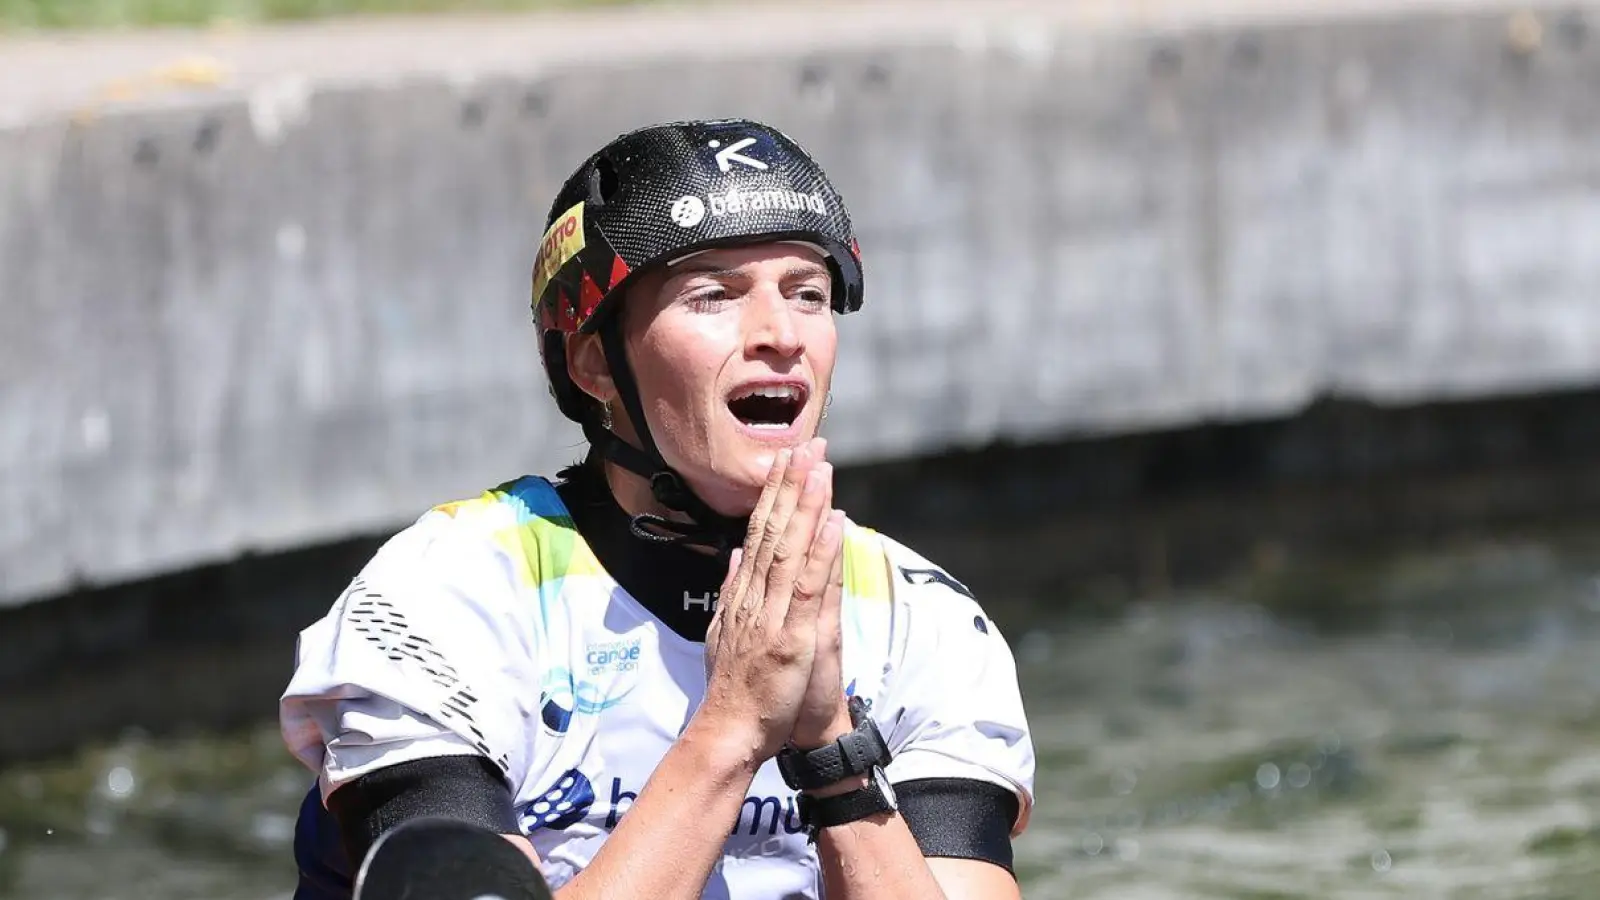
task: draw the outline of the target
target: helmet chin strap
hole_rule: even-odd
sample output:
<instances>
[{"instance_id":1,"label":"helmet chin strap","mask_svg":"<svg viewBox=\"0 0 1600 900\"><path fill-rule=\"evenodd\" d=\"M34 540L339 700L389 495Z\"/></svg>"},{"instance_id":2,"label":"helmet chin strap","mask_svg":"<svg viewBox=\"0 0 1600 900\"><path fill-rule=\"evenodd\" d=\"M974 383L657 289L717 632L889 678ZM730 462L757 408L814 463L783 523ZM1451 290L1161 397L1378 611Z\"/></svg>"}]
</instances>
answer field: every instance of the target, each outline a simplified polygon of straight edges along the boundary
<instances>
[{"instance_id":1,"label":"helmet chin strap","mask_svg":"<svg viewBox=\"0 0 1600 900\"><path fill-rule=\"evenodd\" d=\"M683 478L665 463L654 441L645 418L635 379L627 359L619 325L614 318L600 327L602 346L618 395L644 448L635 447L608 429L594 429L599 440L597 448L606 459L646 479L657 502L668 509L685 514L693 521L686 523L651 513L631 516L630 530L636 537L656 543L710 546L719 554L726 554L743 543L748 519L724 516L712 509L694 493Z\"/></svg>"}]
</instances>

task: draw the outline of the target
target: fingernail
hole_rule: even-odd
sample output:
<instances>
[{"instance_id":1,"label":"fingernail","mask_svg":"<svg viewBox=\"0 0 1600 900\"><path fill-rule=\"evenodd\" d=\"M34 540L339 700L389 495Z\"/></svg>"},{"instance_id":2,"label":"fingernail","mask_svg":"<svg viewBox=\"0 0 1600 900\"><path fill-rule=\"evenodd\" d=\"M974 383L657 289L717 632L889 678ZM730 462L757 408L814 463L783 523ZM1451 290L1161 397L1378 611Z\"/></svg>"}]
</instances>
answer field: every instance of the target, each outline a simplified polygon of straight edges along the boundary
<instances>
[{"instance_id":1,"label":"fingernail","mask_svg":"<svg viewBox=\"0 0 1600 900\"><path fill-rule=\"evenodd\" d=\"M836 519L831 519L824 525L822 537L824 543L830 546L838 541L842 529Z\"/></svg>"},{"instance_id":2,"label":"fingernail","mask_svg":"<svg viewBox=\"0 0 1600 900\"><path fill-rule=\"evenodd\" d=\"M811 470L808 474L804 484L803 491L808 494L817 492L821 486L824 472L820 467Z\"/></svg>"}]
</instances>

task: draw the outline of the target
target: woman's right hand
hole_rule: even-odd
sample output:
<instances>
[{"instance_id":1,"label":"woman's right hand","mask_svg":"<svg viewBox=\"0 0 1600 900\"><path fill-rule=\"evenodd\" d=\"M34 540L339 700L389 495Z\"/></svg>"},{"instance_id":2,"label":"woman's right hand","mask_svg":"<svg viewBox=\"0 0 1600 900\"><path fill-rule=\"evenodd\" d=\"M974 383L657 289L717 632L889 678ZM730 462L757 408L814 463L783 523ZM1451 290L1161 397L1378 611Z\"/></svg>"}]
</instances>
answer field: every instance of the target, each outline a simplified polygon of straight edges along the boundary
<instances>
[{"instance_id":1,"label":"woman's right hand","mask_svg":"<svg viewBox=\"0 0 1600 900\"><path fill-rule=\"evenodd\" d=\"M832 466L823 461L826 443L820 438L778 453L751 518L744 546L734 554L706 640L707 692L696 718L723 739L740 741L754 766L773 756L790 736L809 682L816 650L816 623L823 594L842 544L842 527L829 519L832 500Z\"/></svg>"}]
</instances>

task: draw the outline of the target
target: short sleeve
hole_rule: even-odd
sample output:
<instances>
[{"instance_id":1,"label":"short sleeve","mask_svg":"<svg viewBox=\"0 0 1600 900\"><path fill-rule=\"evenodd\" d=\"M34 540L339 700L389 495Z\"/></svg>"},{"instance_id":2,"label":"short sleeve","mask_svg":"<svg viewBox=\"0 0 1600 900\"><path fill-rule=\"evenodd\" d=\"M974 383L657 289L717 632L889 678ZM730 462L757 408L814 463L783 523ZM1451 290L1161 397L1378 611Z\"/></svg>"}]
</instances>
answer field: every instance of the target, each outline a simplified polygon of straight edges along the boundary
<instances>
[{"instance_id":1,"label":"short sleeve","mask_svg":"<svg viewBox=\"0 0 1600 900\"><path fill-rule=\"evenodd\" d=\"M889 561L900 652L886 679L883 700L888 709L874 710L874 718L890 727L885 737L895 758L887 771L893 783L929 778L969 778L998 785L1018 795L1020 810L1012 836L1022 833L1032 809L1035 762L1032 739L1022 701L1013 655L1002 633L965 586L934 565L902 548L891 548Z\"/></svg>"},{"instance_id":2,"label":"short sleeve","mask_svg":"<svg viewBox=\"0 0 1600 900\"><path fill-rule=\"evenodd\" d=\"M338 786L374 770L424 757L475 754L491 759L515 789L528 767L529 723L536 721L538 688L532 649L532 620L518 592L514 566L487 535L436 510L387 542L348 587L326 616L303 631L297 644L295 671L280 702L280 726L289 749L318 776L324 799Z\"/></svg>"}]
</instances>

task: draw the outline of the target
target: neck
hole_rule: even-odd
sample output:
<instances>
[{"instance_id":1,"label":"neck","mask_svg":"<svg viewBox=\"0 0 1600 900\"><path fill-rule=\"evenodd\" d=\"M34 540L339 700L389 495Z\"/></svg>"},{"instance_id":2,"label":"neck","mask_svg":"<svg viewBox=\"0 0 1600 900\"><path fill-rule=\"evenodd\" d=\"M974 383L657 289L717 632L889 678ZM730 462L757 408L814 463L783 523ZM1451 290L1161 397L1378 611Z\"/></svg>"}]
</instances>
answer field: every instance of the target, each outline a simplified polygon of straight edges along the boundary
<instances>
[{"instance_id":1,"label":"neck","mask_svg":"<svg viewBox=\"0 0 1600 900\"><path fill-rule=\"evenodd\" d=\"M613 434L596 439L607 491L618 508L633 520L632 527L636 535L647 540L654 536L680 545L699 548L712 553L722 552L743 540L743 523L715 513L693 494L682 499L689 513L674 509L656 495L651 478L640 471L656 474L659 461L654 462L625 439ZM691 490L680 481L673 485L674 490Z\"/></svg>"},{"instance_id":2,"label":"neck","mask_svg":"<svg viewBox=\"0 0 1600 900\"><path fill-rule=\"evenodd\" d=\"M678 523L695 524L694 519L683 512L670 509L657 500L646 479L632 471L607 460L603 464L606 483L617 506L628 516L653 515ZM714 547L694 542L686 542L679 545L694 553L709 555L717 552Z\"/></svg>"},{"instance_id":3,"label":"neck","mask_svg":"<svg viewBox=\"0 0 1600 900\"><path fill-rule=\"evenodd\" d=\"M618 506L629 516L654 515L674 521L687 523L692 521L686 514L668 508L658 501L645 478L609 460L605 460L602 464L607 485Z\"/></svg>"}]
</instances>

